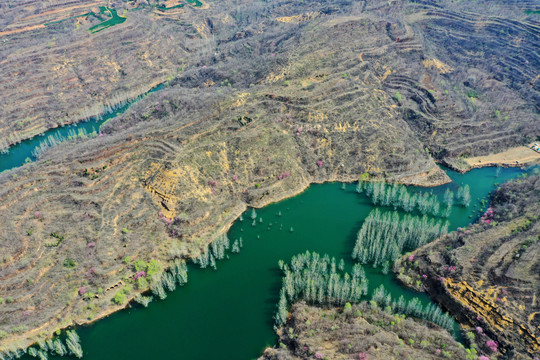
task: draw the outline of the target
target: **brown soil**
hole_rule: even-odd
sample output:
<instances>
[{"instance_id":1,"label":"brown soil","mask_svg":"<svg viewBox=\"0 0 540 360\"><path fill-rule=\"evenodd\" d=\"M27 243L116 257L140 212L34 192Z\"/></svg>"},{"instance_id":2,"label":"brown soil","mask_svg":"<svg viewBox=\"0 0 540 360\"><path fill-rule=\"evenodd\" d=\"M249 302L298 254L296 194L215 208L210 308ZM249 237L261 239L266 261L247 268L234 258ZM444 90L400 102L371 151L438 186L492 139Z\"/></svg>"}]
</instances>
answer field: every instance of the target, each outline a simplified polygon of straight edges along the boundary
<instances>
[{"instance_id":1,"label":"brown soil","mask_svg":"<svg viewBox=\"0 0 540 360\"><path fill-rule=\"evenodd\" d=\"M540 309L537 298L540 293L540 221L538 215L540 211L540 176L532 176L526 179L520 179L504 185L493 195L493 213L488 213L476 224L444 237L415 251L414 265L404 257L398 266L399 277L405 284L412 285L419 274L427 274L428 278L422 282L419 290L423 289L454 314L461 323L469 326L475 334L477 343L484 347L489 338L495 339L507 358L534 357L540 355L540 320L537 315ZM476 331L477 326L483 330Z\"/></svg>"},{"instance_id":2,"label":"brown soil","mask_svg":"<svg viewBox=\"0 0 540 360\"><path fill-rule=\"evenodd\" d=\"M472 168L478 167L503 165L504 166L520 166L527 164L536 163L540 161L540 153L532 149L530 144L529 146L522 146L511 148L503 152L482 156L478 156L465 159Z\"/></svg>"}]
</instances>

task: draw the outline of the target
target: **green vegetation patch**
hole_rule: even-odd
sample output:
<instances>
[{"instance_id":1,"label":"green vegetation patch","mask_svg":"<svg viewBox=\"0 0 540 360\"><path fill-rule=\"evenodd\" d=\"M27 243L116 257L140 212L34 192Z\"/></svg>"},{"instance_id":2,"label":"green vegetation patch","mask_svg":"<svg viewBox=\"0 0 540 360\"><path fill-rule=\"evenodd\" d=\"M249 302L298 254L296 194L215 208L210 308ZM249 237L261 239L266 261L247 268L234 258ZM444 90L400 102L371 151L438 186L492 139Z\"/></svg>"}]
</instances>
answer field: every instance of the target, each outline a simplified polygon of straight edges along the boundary
<instances>
[{"instance_id":1,"label":"green vegetation patch","mask_svg":"<svg viewBox=\"0 0 540 360\"><path fill-rule=\"evenodd\" d=\"M76 267L77 264L76 263L73 259L69 258L66 258L63 263L63 266L66 268L70 269Z\"/></svg>"},{"instance_id":2,"label":"green vegetation patch","mask_svg":"<svg viewBox=\"0 0 540 360\"><path fill-rule=\"evenodd\" d=\"M96 33L100 31L104 30L108 28L122 23L126 21L127 19L128 18L124 17L118 15L116 10L106 7L100 7L100 13L102 13L106 14L107 11L111 16L111 19L105 21L90 28L89 31L92 33Z\"/></svg>"},{"instance_id":3,"label":"green vegetation patch","mask_svg":"<svg viewBox=\"0 0 540 360\"><path fill-rule=\"evenodd\" d=\"M468 89L466 93L467 97L472 98L478 98L479 96L479 95L478 91L474 90L475 89L470 89L469 91Z\"/></svg>"}]
</instances>

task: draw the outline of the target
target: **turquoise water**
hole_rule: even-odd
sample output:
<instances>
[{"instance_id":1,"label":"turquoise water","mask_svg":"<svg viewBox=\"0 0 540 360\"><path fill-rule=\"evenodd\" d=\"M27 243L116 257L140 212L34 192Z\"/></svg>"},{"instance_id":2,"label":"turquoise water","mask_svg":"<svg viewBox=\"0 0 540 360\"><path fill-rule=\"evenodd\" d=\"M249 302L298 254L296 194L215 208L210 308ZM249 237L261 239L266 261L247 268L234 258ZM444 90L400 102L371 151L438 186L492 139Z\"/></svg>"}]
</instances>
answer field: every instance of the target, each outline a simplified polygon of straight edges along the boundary
<instances>
[{"instance_id":1,"label":"turquoise water","mask_svg":"<svg viewBox=\"0 0 540 360\"><path fill-rule=\"evenodd\" d=\"M147 309L136 306L116 313L91 325L78 328L86 359L252 359L258 357L266 346L275 346L277 339L273 327L273 318L281 285L281 273L278 267L278 259L289 261L292 256L307 250L345 259L349 267L356 234L364 219L373 208L368 198L355 192L355 184L348 184L343 191L341 182L311 185L303 194L257 210L258 215L264 221L253 226L249 210L244 216L245 220L235 222L228 234L231 241L242 237L244 246L239 254L229 254L230 258L218 261L218 271L190 266L188 284L169 294L167 299L151 303ZM470 208L455 207L450 218L450 230L469 225L489 204L480 202L494 189L496 184L520 175L523 171L515 168L503 169L497 177L495 168L482 168L463 174L447 171L454 183L430 189L410 188L414 191L431 192L442 195L447 187L455 190L459 185L470 184L472 200ZM427 296L404 288L390 275L384 275L377 269L365 265L371 293L382 282L395 298L403 294L406 298L419 297L424 304L431 302Z\"/></svg>"},{"instance_id":2,"label":"turquoise water","mask_svg":"<svg viewBox=\"0 0 540 360\"><path fill-rule=\"evenodd\" d=\"M218 270L200 269L190 264L189 283L169 294L167 300L154 302L146 309L137 305L116 313L91 325L78 328L86 360L114 359L250 359L258 357L266 346L275 346L277 339L273 327L273 317L277 304L282 274L278 266L278 260L290 261L291 257L307 250L345 259L347 267L352 265L351 254L357 234L365 218L374 207L366 196L355 192L356 184L347 184L343 190L341 183L315 184L299 195L257 210L258 217L264 220L253 227L249 211L244 215L245 221L236 220L228 233L231 242L242 237L244 246L239 254L228 254L229 259L218 261ZM483 168L460 174L446 169L453 183L433 188L409 187L414 192L432 192L441 198L447 187L455 191L460 186L466 184L470 186L472 202L469 208L455 206L450 217L450 231L466 226L486 211L488 194L499 184L525 172L519 168L499 169ZM23 165L26 158L32 158L32 150L48 136L67 137L70 130L98 131L105 122L128 109L134 101L103 117L86 122L50 130L43 135L25 141L10 148L8 154L0 154L0 171ZM402 295L407 299L418 296L424 305L432 301L424 294L416 293L401 286L391 274L383 275L380 270L365 266L371 292L382 283L395 299Z\"/></svg>"},{"instance_id":3,"label":"turquoise water","mask_svg":"<svg viewBox=\"0 0 540 360\"><path fill-rule=\"evenodd\" d=\"M102 125L108 121L123 113L143 97L162 88L163 84L153 88L147 93L129 102L102 116L89 118L89 120L61 127L54 128L47 131L45 133L23 141L10 147L6 153L0 153L0 172L21 166L27 161L34 161L36 158L33 153L36 148L50 137L57 138L61 138L67 140L72 132L78 133L82 132L89 134L94 132L98 133Z\"/></svg>"}]
</instances>

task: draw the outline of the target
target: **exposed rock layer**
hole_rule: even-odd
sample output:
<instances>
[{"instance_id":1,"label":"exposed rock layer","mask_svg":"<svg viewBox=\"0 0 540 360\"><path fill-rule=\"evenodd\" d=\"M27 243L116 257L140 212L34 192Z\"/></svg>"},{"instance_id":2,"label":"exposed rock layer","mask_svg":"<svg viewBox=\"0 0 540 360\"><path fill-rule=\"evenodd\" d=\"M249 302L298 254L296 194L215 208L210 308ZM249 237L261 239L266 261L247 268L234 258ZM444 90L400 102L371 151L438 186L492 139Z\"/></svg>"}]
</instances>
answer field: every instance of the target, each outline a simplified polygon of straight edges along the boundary
<instances>
[{"instance_id":1,"label":"exposed rock layer","mask_svg":"<svg viewBox=\"0 0 540 360\"><path fill-rule=\"evenodd\" d=\"M498 341L504 353L510 357L522 355L538 356L540 352L540 309L537 298L540 293L540 221L538 215L540 211L540 176L532 176L505 184L493 195L492 206L477 224L453 233L423 247L415 252L415 266L411 266L410 261L403 259L400 266L401 278L405 283L419 274L425 274L429 277L423 283L421 287L457 317L459 321L473 328L480 327L485 335L477 333L478 343L486 343L484 336L489 336Z\"/></svg>"}]
</instances>

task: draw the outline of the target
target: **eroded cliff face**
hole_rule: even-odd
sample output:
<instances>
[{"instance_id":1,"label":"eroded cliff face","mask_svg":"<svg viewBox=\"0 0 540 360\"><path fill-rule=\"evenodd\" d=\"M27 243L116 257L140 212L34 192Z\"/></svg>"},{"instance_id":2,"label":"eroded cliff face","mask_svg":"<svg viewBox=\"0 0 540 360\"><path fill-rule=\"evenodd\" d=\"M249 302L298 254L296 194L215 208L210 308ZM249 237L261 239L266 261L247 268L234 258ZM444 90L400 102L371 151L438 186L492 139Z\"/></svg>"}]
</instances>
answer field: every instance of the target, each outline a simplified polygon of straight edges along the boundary
<instances>
[{"instance_id":1,"label":"eroded cliff face","mask_svg":"<svg viewBox=\"0 0 540 360\"><path fill-rule=\"evenodd\" d=\"M165 269L173 258L197 256L210 242L225 231L246 206L261 206L297 194L311 183L334 180L353 181L365 173L404 183L431 186L449 181L434 161L453 161L461 154L485 153L518 144L538 134L537 89L534 73L539 61L533 49L539 34L518 3L489 16L489 4L478 2L477 15L457 6L446 7L436 2L348 2L344 1L245 3L218 2L167 10L145 2L115 3L115 9L128 20L97 33L87 32L98 20L80 20L80 32L73 32L71 19L50 27L27 28L42 17L76 16L80 8L65 4L35 6L36 17L20 4L1 10L7 13L0 64L6 75L1 136L10 141L9 133L24 137L54 126L43 119L61 119L59 123L70 122L57 114L78 112L87 107L121 102L120 88L135 96L173 74L167 87L151 95L103 127L99 137L68 142L49 151L37 162L0 174L0 244L3 251L0 267L0 294L13 300L0 307L0 330L5 332L2 345L48 334L62 326L100 317L122 306L110 303L114 293L125 286L123 279L135 271L125 258L156 259ZM87 40L96 46L87 49L111 58L110 75L97 76L95 62L82 60L88 56L80 45ZM40 65L21 70L22 63L34 63L29 52L34 47L43 50ZM99 296L85 302L79 293L82 286ZM39 39L53 35L60 38L45 49ZM26 100L20 115L34 120L19 124L18 108ZM43 101L45 89L61 101ZM56 77L44 76L61 63ZM72 85L93 80L92 86ZM55 57L62 48L63 61ZM86 91L100 95L86 98Z\"/></svg>"},{"instance_id":2,"label":"eroded cliff face","mask_svg":"<svg viewBox=\"0 0 540 360\"><path fill-rule=\"evenodd\" d=\"M404 258L398 266L400 277L405 283L421 274L426 274L427 278L420 286L457 317L460 322L468 325L476 336L477 343L487 349L486 343L490 338L497 341L502 352L510 357L523 355L536 356L540 353L540 324L538 303L540 258L540 222L538 216L540 209L540 176L531 176L502 185L493 196L491 206L477 223L453 233L421 248L414 253L414 262Z\"/></svg>"}]
</instances>

